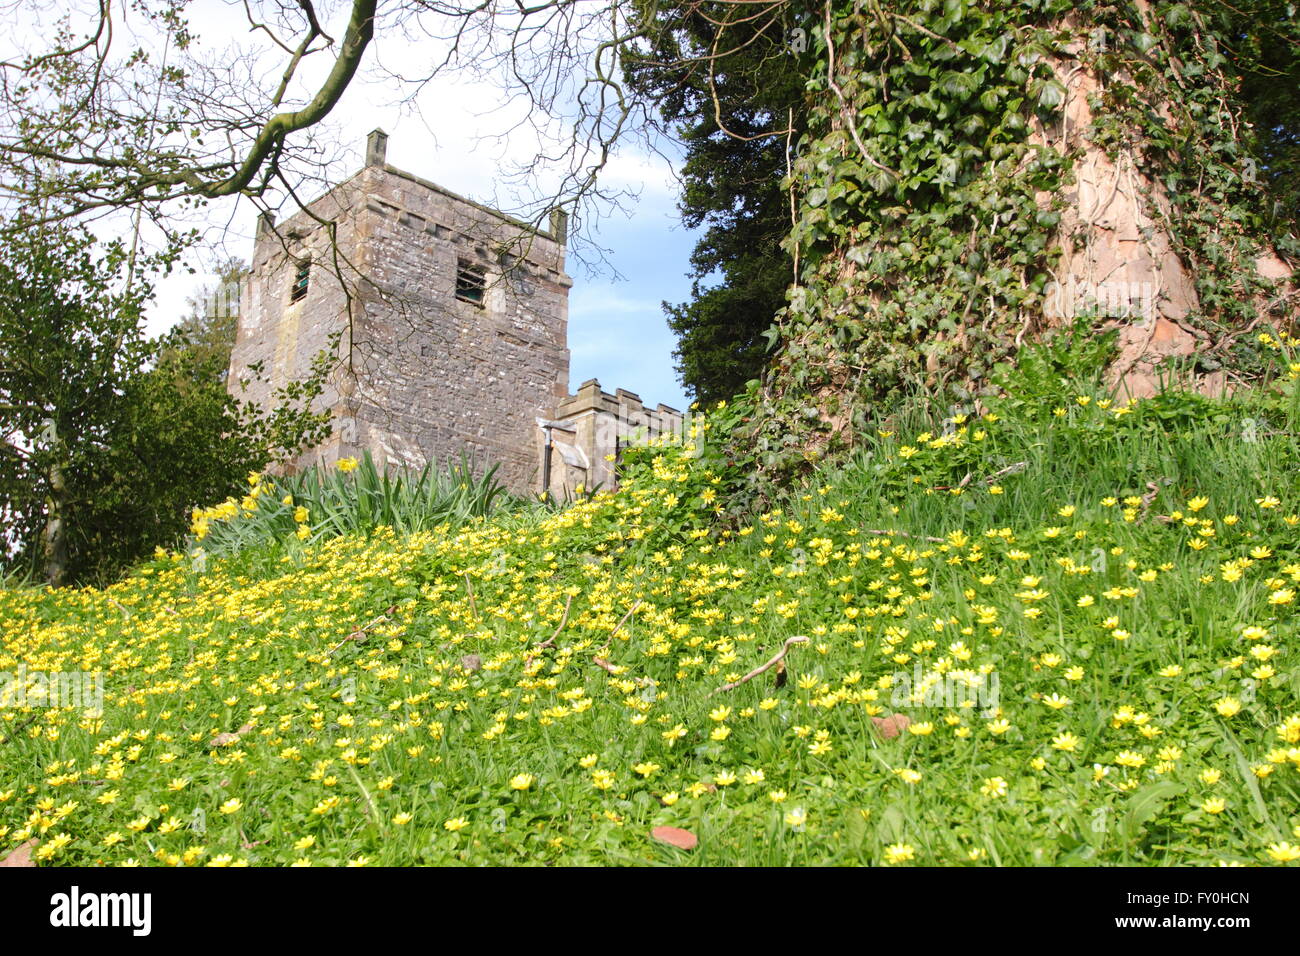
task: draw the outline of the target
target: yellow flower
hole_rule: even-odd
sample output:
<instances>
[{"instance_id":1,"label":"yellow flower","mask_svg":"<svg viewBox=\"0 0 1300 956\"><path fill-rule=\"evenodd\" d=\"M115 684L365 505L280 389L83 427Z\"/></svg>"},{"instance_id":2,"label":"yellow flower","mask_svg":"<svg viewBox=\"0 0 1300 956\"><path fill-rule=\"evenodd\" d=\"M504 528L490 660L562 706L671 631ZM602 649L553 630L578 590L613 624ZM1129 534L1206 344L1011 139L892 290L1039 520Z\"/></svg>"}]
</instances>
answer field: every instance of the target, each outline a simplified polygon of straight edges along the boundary
<instances>
[{"instance_id":1,"label":"yellow flower","mask_svg":"<svg viewBox=\"0 0 1300 956\"><path fill-rule=\"evenodd\" d=\"M914 859L915 851L911 845L903 843L896 843L888 846L884 849L885 856L885 860L888 864L893 865L913 860Z\"/></svg>"},{"instance_id":2,"label":"yellow flower","mask_svg":"<svg viewBox=\"0 0 1300 956\"><path fill-rule=\"evenodd\" d=\"M445 830L452 832L456 832L469 826L468 820L463 817L455 817L445 821L443 825Z\"/></svg>"},{"instance_id":3,"label":"yellow flower","mask_svg":"<svg viewBox=\"0 0 1300 956\"><path fill-rule=\"evenodd\" d=\"M392 819L392 821L395 825L402 826L410 822L413 818L412 814L404 811L396 814Z\"/></svg>"},{"instance_id":4,"label":"yellow flower","mask_svg":"<svg viewBox=\"0 0 1300 956\"><path fill-rule=\"evenodd\" d=\"M1267 854L1273 861L1282 863L1300 860L1300 846L1293 845L1287 842L1286 841L1270 844L1267 849Z\"/></svg>"},{"instance_id":5,"label":"yellow flower","mask_svg":"<svg viewBox=\"0 0 1300 956\"><path fill-rule=\"evenodd\" d=\"M1007 781L1003 778L998 776L985 779L980 791L986 796L996 798L1000 798L1006 796L1008 789Z\"/></svg>"},{"instance_id":6,"label":"yellow flower","mask_svg":"<svg viewBox=\"0 0 1300 956\"><path fill-rule=\"evenodd\" d=\"M233 814L239 811L243 806L242 801L238 798L231 798L219 806L219 812L228 815Z\"/></svg>"},{"instance_id":7,"label":"yellow flower","mask_svg":"<svg viewBox=\"0 0 1300 956\"><path fill-rule=\"evenodd\" d=\"M1215 707L1216 712L1223 717L1228 718L1235 716L1241 709L1241 702L1235 698L1231 697L1227 697L1216 702Z\"/></svg>"},{"instance_id":8,"label":"yellow flower","mask_svg":"<svg viewBox=\"0 0 1300 956\"><path fill-rule=\"evenodd\" d=\"M358 463L357 459L350 457L346 457L338 460L337 465L339 471L346 473L358 468Z\"/></svg>"},{"instance_id":9,"label":"yellow flower","mask_svg":"<svg viewBox=\"0 0 1300 956\"><path fill-rule=\"evenodd\" d=\"M1068 732L1063 732L1052 739L1051 746L1055 749L1067 752L1073 752L1078 746L1080 742L1079 738L1073 734Z\"/></svg>"},{"instance_id":10,"label":"yellow flower","mask_svg":"<svg viewBox=\"0 0 1300 956\"><path fill-rule=\"evenodd\" d=\"M1209 814L1216 815L1222 813L1226 808L1226 801L1221 798L1215 797L1208 797L1202 802L1201 809Z\"/></svg>"},{"instance_id":11,"label":"yellow flower","mask_svg":"<svg viewBox=\"0 0 1300 956\"><path fill-rule=\"evenodd\" d=\"M536 779L534 775L527 773L520 773L511 778L509 784L512 789L519 791L523 791L527 790L532 786Z\"/></svg>"}]
</instances>

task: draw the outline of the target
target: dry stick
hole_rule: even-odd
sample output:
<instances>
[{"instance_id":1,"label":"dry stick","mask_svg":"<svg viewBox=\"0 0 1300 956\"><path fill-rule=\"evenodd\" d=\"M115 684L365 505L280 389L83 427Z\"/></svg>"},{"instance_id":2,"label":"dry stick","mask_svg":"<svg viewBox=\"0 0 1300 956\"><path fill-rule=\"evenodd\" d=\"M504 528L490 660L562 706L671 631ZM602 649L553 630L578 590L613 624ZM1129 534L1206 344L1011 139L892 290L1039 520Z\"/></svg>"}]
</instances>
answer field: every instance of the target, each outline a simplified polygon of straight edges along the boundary
<instances>
[{"instance_id":1,"label":"dry stick","mask_svg":"<svg viewBox=\"0 0 1300 956\"><path fill-rule=\"evenodd\" d=\"M598 654L593 657L593 662L613 676L620 676L626 668L622 668L601 657ZM640 686L644 687L649 686L656 686L656 682L649 677L643 676L636 679L636 683Z\"/></svg>"},{"instance_id":2,"label":"dry stick","mask_svg":"<svg viewBox=\"0 0 1300 956\"><path fill-rule=\"evenodd\" d=\"M797 635L787 639L778 653L765 663L736 681L724 685L711 692L709 696L733 689L764 673L783 660L792 645L808 643L809 639L805 636Z\"/></svg>"},{"instance_id":3,"label":"dry stick","mask_svg":"<svg viewBox=\"0 0 1300 956\"><path fill-rule=\"evenodd\" d=\"M468 574L462 574L467 588L469 604L475 621L478 622L480 619L477 609L471 581Z\"/></svg>"},{"instance_id":4,"label":"dry stick","mask_svg":"<svg viewBox=\"0 0 1300 956\"><path fill-rule=\"evenodd\" d=\"M1149 492L1141 497L1141 512L1138 520L1145 518L1150 507L1154 500L1159 494L1161 485L1156 482L1150 481L1145 484ZM1161 478L1158 481L1165 484L1169 483L1171 479Z\"/></svg>"},{"instance_id":5,"label":"dry stick","mask_svg":"<svg viewBox=\"0 0 1300 956\"><path fill-rule=\"evenodd\" d=\"M388 620L390 612L396 610L391 606L388 611L374 619L365 625L349 633L347 637L332 648L328 652L327 656L331 655L347 642L356 640L359 635L365 635L369 629L384 621Z\"/></svg>"},{"instance_id":6,"label":"dry stick","mask_svg":"<svg viewBox=\"0 0 1300 956\"><path fill-rule=\"evenodd\" d=\"M601 652L603 652L608 649L614 637L627 621L640 606L643 602L643 599L638 599L619 621L611 631Z\"/></svg>"},{"instance_id":7,"label":"dry stick","mask_svg":"<svg viewBox=\"0 0 1300 956\"><path fill-rule=\"evenodd\" d=\"M0 738L0 744L8 743L15 739L23 731L43 715L43 711L37 711L16 726L7 730L4 738Z\"/></svg>"},{"instance_id":8,"label":"dry stick","mask_svg":"<svg viewBox=\"0 0 1300 956\"><path fill-rule=\"evenodd\" d=\"M352 777L365 799L363 810L370 821L382 829L386 829L379 815L378 810L369 792L351 764L347 764L347 768Z\"/></svg>"},{"instance_id":9,"label":"dry stick","mask_svg":"<svg viewBox=\"0 0 1300 956\"><path fill-rule=\"evenodd\" d=\"M572 595L566 596L566 602L563 614L560 622L558 626L551 636L545 641L535 645L534 650L541 650L549 647L553 645L556 639L566 625L569 613Z\"/></svg>"},{"instance_id":10,"label":"dry stick","mask_svg":"<svg viewBox=\"0 0 1300 956\"><path fill-rule=\"evenodd\" d=\"M986 484L994 481L999 478L1024 469L1029 464L1025 461L1020 461L1006 467L980 480ZM956 488L963 488L970 482L972 474L968 472ZM952 486L941 485L939 486L934 486L932 490L951 490Z\"/></svg>"}]
</instances>

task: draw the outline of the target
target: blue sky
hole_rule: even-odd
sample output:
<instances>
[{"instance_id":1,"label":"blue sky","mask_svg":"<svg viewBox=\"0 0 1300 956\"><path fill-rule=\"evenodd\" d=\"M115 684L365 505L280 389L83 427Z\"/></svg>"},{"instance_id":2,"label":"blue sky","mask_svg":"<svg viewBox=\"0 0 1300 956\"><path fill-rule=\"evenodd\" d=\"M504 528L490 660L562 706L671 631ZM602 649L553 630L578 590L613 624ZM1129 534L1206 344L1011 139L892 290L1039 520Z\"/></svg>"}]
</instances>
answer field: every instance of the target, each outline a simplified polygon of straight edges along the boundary
<instances>
[{"instance_id":1,"label":"blue sky","mask_svg":"<svg viewBox=\"0 0 1300 956\"><path fill-rule=\"evenodd\" d=\"M677 340L667 325L660 302L683 302L690 294L690 281L685 275L694 238L679 222L674 209L644 198L631 220L620 217L603 222L600 240L611 253L612 264L627 281L586 277L580 267L570 267L575 282L570 297L571 390L589 378L598 378L606 392L621 387L638 394L649 405L663 403L685 411L689 403L675 373L672 353Z\"/></svg>"}]
</instances>

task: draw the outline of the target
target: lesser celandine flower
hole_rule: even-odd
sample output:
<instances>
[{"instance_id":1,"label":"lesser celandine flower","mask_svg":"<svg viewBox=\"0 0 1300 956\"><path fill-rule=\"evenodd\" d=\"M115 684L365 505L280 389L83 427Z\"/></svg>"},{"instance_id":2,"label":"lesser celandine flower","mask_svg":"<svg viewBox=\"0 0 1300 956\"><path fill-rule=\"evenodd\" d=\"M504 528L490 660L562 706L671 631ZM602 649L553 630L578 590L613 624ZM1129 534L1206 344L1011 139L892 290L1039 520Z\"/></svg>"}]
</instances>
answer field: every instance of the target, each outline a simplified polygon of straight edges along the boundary
<instances>
[{"instance_id":1,"label":"lesser celandine flower","mask_svg":"<svg viewBox=\"0 0 1300 956\"><path fill-rule=\"evenodd\" d=\"M1241 709L1241 703L1238 699L1231 697L1226 697L1216 702L1215 707L1215 711L1221 716L1228 718L1235 716Z\"/></svg>"},{"instance_id":2,"label":"lesser celandine flower","mask_svg":"<svg viewBox=\"0 0 1300 956\"><path fill-rule=\"evenodd\" d=\"M535 776L529 773L519 773L510 779L509 784L512 790L523 791L528 790L536 780Z\"/></svg>"},{"instance_id":3,"label":"lesser celandine flower","mask_svg":"<svg viewBox=\"0 0 1300 956\"><path fill-rule=\"evenodd\" d=\"M884 851L886 864L895 865L913 860L915 855L914 847L908 844L902 843L897 843L886 846Z\"/></svg>"},{"instance_id":4,"label":"lesser celandine flower","mask_svg":"<svg viewBox=\"0 0 1300 956\"><path fill-rule=\"evenodd\" d=\"M1008 789L1007 781L1003 778L999 776L986 779L981 787L981 793L989 797L998 798L1006 796Z\"/></svg>"},{"instance_id":5,"label":"lesser celandine flower","mask_svg":"<svg viewBox=\"0 0 1300 956\"><path fill-rule=\"evenodd\" d=\"M1269 844L1267 854L1272 861L1283 863L1300 860L1300 847L1284 841Z\"/></svg>"}]
</instances>

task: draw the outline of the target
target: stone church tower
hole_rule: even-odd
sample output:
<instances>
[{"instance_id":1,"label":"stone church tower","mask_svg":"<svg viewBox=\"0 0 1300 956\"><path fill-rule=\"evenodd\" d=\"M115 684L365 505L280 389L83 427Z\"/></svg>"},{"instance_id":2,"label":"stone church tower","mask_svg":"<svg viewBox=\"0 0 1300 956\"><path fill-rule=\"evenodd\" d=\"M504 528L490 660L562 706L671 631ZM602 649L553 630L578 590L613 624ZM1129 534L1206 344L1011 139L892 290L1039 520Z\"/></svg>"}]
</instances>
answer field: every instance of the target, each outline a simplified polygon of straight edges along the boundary
<instances>
[{"instance_id":1,"label":"stone church tower","mask_svg":"<svg viewBox=\"0 0 1300 956\"><path fill-rule=\"evenodd\" d=\"M514 492L525 493L540 489L539 419L549 419L568 393L567 318L570 279L565 272L566 216L554 210L547 230L538 230L385 163L386 135L377 129L368 139L365 168L281 223L261 220L240 310L240 323L229 370L232 390L256 368L267 381L251 383L242 396L269 406L275 388L308 375L313 358L338 335L337 366L319 404L335 417L331 438L296 461L299 467L369 452L381 468L421 467L432 459L439 468L467 453L478 463L500 463L498 475Z\"/></svg>"}]
</instances>

